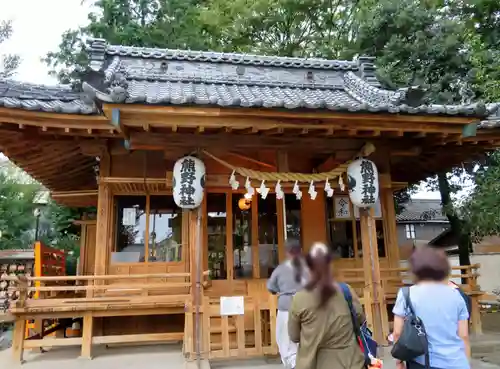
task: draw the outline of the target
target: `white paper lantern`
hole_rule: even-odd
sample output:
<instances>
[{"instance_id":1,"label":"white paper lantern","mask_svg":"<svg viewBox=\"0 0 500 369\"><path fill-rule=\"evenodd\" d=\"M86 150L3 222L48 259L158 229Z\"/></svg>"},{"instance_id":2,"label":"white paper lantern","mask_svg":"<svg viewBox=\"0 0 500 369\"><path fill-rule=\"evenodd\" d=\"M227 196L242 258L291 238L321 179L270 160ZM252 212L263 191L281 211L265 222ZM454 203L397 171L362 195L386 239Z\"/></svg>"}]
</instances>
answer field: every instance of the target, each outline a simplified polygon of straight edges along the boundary
<instances>
[{"instance_id":1,"label":"white paper lantern","mask_svg":"<svg viewBox=\"0 0 500 369\"><path fill-rule=\"evenodd\" d=\"M356 206L362 208L366 208L374 206L378 200L379 192L379 186L378 171L375 165L372 161L365 159L359 159L349 164L347 171L349 195L352 203Z\"/></svg>"},{"instance_id":2,"label":"white paper lantern","mask_svg":"<svg viewBox=\"0 0 500 369\"><path fill-rule=\"evenodd\" d=\"M180 159L175 163L173 173L173 197L175 202L180 208L187 209L192 209L197 208L201 204L204 195L205 177L206 172L204 163L198 158L191 156L187 156Z\"/></svg>"}]
</instances>

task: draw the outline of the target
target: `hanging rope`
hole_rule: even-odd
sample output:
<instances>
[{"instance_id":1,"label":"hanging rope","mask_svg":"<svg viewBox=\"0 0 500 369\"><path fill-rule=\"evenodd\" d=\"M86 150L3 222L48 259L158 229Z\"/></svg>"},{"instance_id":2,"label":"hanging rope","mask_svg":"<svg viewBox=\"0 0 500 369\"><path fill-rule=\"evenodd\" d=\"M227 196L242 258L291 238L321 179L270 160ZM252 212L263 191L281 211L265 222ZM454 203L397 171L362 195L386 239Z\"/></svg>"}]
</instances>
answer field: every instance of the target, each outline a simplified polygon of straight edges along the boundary
<instances>
[{"instance_id":1,"label":"hanging rope","mask_svg":"<svg viewBox=\"0 0 500 369\"><path fill-rule=\"evenodd\" d=\"M370 143L366 143L363 147L354 157L336 168L328 172L306 174L304 173L282 172L263 172L241 167L234 166L224 160L219 158L204 150L203 153L227 168L244 177L256 180L262 180L274 182L280 181L283 182L309 182L313 181L318 182L330 180L337 178L347 171L347 168L352 161L359 157L367 157L375 151L375 146Z\"/></svg>"}]
</instances>

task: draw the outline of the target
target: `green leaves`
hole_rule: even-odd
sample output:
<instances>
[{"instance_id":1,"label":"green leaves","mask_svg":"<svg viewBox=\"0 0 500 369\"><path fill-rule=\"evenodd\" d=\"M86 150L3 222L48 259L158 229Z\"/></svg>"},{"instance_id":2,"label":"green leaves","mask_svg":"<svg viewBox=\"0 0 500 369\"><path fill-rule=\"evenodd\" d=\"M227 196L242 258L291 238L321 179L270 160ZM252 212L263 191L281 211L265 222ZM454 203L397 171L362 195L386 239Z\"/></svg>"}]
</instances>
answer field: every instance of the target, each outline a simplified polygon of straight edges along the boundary
<instances>
[{"instance_id":1,"label":"green leaves","mask_svg":"<svg viewBox=\"0 0 500 369\"><path fill-rule=\"evenodd\" d=\"M464 217L468 220L474 240L479 240L485 236L496 235L500 234L500 151L494 151L488 155L488 161L487 166L479 168L475 177L476 185L470 197L463 206Z\"/></svg>"},{"instance_id":2,"label":"green leaves","mask_svg":"<svg viewBox=\"0 0 500 369\"><path fill-rule=\"evenodd\" d=\"M20 56L8 54L0 56L0 78L5 78L12 77L15 73L15 71L19 65L20 61ZM11 36L12 32L12 21L0 21L0 44L6 40Z\"/></svg>"},{"instance_id":3,"label":"green leaves","mask_svg":"<svg viewBox=\"0 0 500 369\"><path fill-rule=\"evenodd\" d=\"M39 184L21 182L17 176L13 174L11 169L3 167L0 170L0 230L1 234L0 241L0 249L24 248L30 246L30 241L32 241L32 232L34 224L34 218L33 213L35 206L33 202L36 193L40 188Z\"/></svg>"}]
</instances>

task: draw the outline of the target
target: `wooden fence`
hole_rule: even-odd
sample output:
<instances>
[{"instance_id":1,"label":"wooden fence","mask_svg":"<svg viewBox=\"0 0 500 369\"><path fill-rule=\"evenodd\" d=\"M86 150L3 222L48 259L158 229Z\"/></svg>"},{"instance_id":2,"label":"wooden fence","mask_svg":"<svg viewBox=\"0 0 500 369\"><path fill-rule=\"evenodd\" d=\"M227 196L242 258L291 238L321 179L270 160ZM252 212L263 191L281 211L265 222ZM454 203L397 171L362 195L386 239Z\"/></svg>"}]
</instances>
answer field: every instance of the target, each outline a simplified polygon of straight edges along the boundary
<instances>
[{"instance_id":1,"label":"wooden fence","mask_svg":"<svg viewBox=\"0 0 500 369\"><path fill-rule=\"evenodd\" d=\"M6 277L17 284L14 288L18 293L19 298L11 304L10 311L15 318L15 327L13 341L13 356L18 361L22 360L23 350L29 348L78 345L82 350L82 357L91 357L92 345L97 344L144 342L182 341L184 332L94 336L94 318L103 317L172 314L183 314L186 303L192 299L190 277L190 273L162 273L164 274L129 275L75 276L29 277L22 276ZM25 339L24 332L27 319L41 320L46 319L74 319L79 317L83 319L82 337L43 339L43 332L38 332L38 337ZM29 290L40 294L38 299L28 298ZM29 286L31 281L39 282L41 285Z\"/></svg>"},{"instance_id":2,"label":"wooden fence","mask_svg":"<svg viewBox=\"0 0 500 369\"><path fill-rule=\"evenodd\" d=\"M276 355L278 351L276 337L277 297L269 295L267 299L248 297L244 297L244 315L225 316L221 315L219 300L203 296L203 301L200 307L201 335L201 357L208 359L218 359L255 357L269 355ZM186 308L186 316L184 348L184 352L187 358L192 359L196 357L195 339L196 335L195 324L195 308L191 305Z\"/></svg>"},{"instance_id":3,"label":"wooden fence","mask_svg":"<svg viewBox=\"0 0 500 369\"><path fill-rule=\"evenodd\" d=\"M380 286L378 286L379 293L381 297L378 301L374 301L372 294L373 286L367 285L362 268L344 268L335 271L338 279L350 285L362 299L367 317L368 325L373 329L372 313L374 305L378 304L382 315L382 337L386 337L390 329L390 324L386 306L394 304L399 288L406 286L411 286L413 283L413 278L410 272L409 268L380 268ZM475 333L482 333L479 300L483 294L477 281L479 275L478 271L480 267L479 263L473 265L452 267L452 272L449 279L458 279L463 282L458 284L470 297L472 302L471 317L471 331Z\"/></svg>"}]
</instances>

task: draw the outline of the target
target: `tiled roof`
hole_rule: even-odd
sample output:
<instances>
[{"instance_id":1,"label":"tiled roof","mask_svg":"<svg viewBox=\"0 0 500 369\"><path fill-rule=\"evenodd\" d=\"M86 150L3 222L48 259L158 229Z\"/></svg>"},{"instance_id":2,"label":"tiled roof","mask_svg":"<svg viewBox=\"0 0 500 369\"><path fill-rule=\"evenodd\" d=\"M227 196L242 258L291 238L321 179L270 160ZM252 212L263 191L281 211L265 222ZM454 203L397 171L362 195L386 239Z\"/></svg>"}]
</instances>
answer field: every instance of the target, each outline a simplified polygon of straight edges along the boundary
<instances>
[{"instance_id":1,"label":"tiled roof","mask_svg":"<svg viewBox=\"0 0 500 369\"><path fill-rule=\"evenodd\" d=\"M441 200L413 199L405 205L405 209L401 213L396 216L398 222L448 222L447 218L442 212Z\"/></svg>"},{"instance_id":2,"label":"tiled roof","mask_svg":"<svg viewBox=\"0 0 500 369\"><path fill-rule=\"evenodd\" d=\"M34 259L34 250L32 249L10 249L8 250L0 250L0 260L4 259L3 260L7 259L12 260L17 259L15 260L28 259Z\"/></svg>"},{"instance_id":3,"label":"tiled roof","mask_svg":"<svg viewBox=\"0 0 500 369\"><path fill-rule=\"evenodd\" d=\"M500 109L498 109L495 113L489 116L484 120L480 123L478 127L482 129L495 128L499 128L500 126Z\"/></svg>"},{"instance_id":4,"label":"tiled roof","mask_svg":"<svg viewBox=\"0 0 500 369\"><path fill-rule=\"evenodd\" d=\"M83 93L78 93L65 86L51 87L0 80L0 107L16 108L39 111L75 114L97 114L96 102L153 104L158 105L195 105L229 107L244 107L290 109L312 109L353 112L375 112L415 114L455 115L485 117L495 113L500 104L421 105L423 93L417 89L391 91L382 89L375 75L374 57L360 57L352 61L296 58L227 53L161 49L111 45L101 39L90 39L88 48L90 67L84 75Z\"/></svg>"},{"instance_id":5,"label":"tiled roof","mask_svg":"<svg viewBox=\"0 0 500 369\"><path fill-rule=\"evenodd\" d=\"M0 79L0 107L13 108L18 108L28 110L40 111L56 113L81 114L92 114L96 112L94 104L90 101L83 101L81 93L74 92L67 86L57 86L53 87L19 82L10 80Z\"/></svg>"},{"instance_id":6,"label":"tiled roof","mask_svg":"<svg viewBox=\"0 0 500 369\"><path fill-rule=\"evenodd\" d=\"M416 91L391 91L382 89L375 76L374 57L361 57L353 61L345 61L318 59L306 59L242 54L159 49L109 45L103 39L90 39L88 48L92 71L83 85L85 91L98 100L113 103L128 103L188 105L212 105L226 107L250 107L300 109L320 109L357 112L378 112L420 114L437 114L487 116L498 108L493 104L488 108L483 104L447 105L419 105Z\"/></svg>"}]
</instances>

